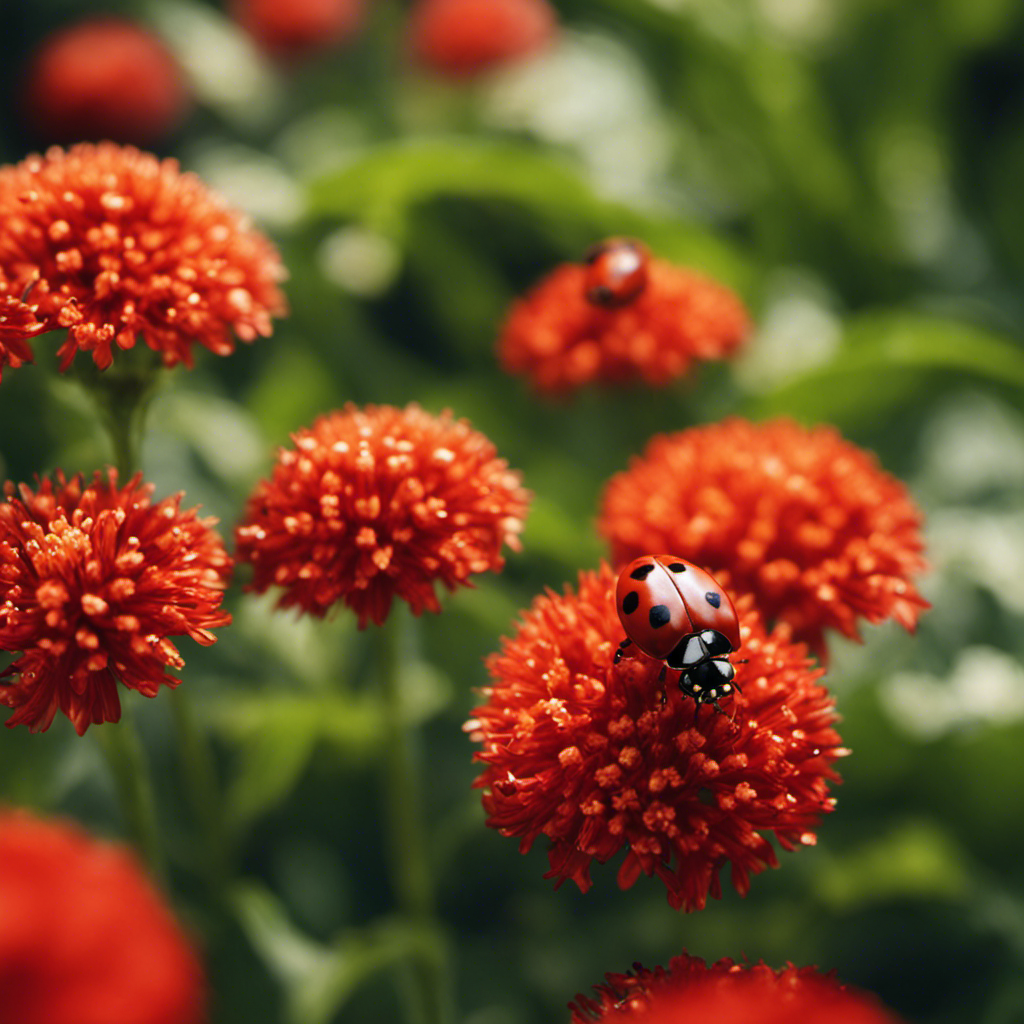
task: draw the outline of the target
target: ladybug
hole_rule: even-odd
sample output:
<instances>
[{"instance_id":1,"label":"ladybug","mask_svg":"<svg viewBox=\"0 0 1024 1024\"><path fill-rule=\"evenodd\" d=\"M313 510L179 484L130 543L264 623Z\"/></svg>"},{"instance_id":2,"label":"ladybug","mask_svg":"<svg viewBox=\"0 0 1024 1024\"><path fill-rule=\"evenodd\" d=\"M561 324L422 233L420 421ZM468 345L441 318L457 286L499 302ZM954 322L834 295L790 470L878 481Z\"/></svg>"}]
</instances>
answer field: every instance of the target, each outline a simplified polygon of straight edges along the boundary
<instances>
[{"instance_id":1,"label":"ladybug","mask_svg":"<svg viewBox=\"0 0 1024 1024\"><path fill-rule=\"evenodd\" d=\"M592 247L584 257L586 272L584 287L587 301L594 305L609 308L625 306L637 298L646 287L648 274L649 256L647 249L640 242L623 238L611 238Z\"/></svg>"},{"instance_id":2,"label":"ladybug","mask_svg":"<svg viewBox=\"0 0 1024 1024\"><path fill-rule=\"evenodd\" d=\"M712 703L719 712L718 698L733 693L735 669L727 656L740 645L738 617L730 598L709 573L680 557L664 554L643 556L629 563L621 572L616 587L616 610L627 636L615 653L614 663L618 663L627 649L634 645L651 658L665 662L659 680L663 680L668 669L678 670L680 690L696 702L696 714L703 703Z\"/></svg>"}]
</instances>

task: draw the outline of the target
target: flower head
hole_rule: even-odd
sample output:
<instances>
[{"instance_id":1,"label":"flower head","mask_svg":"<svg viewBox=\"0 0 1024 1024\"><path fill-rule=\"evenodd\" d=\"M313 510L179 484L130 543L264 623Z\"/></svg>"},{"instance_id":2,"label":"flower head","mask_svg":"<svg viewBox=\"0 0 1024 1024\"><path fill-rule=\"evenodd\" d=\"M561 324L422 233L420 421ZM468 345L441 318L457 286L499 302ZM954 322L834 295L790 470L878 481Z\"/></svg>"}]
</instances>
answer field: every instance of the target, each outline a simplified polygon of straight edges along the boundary
<instances>
[{"instance_id":1,"label":"flower head","mask_svg":"<svg viewBox=\"0 0 1024 1024\"><path fill-rule=\"evenodd\" d=\"M281 57L295 57L345 42L357 33L361 26L365 15L365 0L233 0L232 9L234 18L268 52Z\"/></svg>"},{"instance_id":2,"label":"flower head","mask_svg":"<svg viewBox=\"0 0 1024 1024\"><path fill-rule=\"evenodd\" d=\"M442 74L454 77L469 77L527 56L546 47L556 32L555 14L546 0L418 0L409 18L408 33L412 52L425 65Z\"/></svg>"},{"instance_id":3,"label":"flower head","mask_svg":"<svg viewBox=\"0 0 1024 1024\"><path fill-rule=\"evenodd\" d=\"M26 108L34 130L51 142L89 139L146 144L160 141L178 125L189 105L189 97L181 70L162 40L137 23L116 17L93 17L47 36L28 69L25 92Z\"/></svg>"},{"instance_id":4,"label":"flower head","mask_svg":"<svg viewBox=\"0 0 1024 1024\"><path fill-rule=\"evenodd\" d=\"M762 962L744 966L725 958L709 966L701 959L684 954L672 959L668 967L649 970L636 963L634 971L623 974L607 974L605 983L595 986L596 997L578 995L570 1005L572 1024L598 1024L602 1022L657 1024L679 1024L684 1021L714 1021L718 1024L898 1024L898 1020L871 995L853 990L839 983L832 974L823 974L813 967L773 969Z\"/></svg>"},{"instance_id":5,"label":"flower head","mask_svg":"<svg viewBox=\"0 0 1024 1024\"><path fill-rule=\"evenodd\" d=\"M795 637L823 654L826 627L856 639L859 617L875 623L890 617L911 630L926 604L910 579L923 568L920 513L901 482L880 469L874 456L841 438L832 427L807 429L784 419L759 424L733 419L652 438L643 454L605 486L597 528L609 540L613 562L621 564L650 551L669 550L707 568L734 593L751 593L765 621L788 623Z\"/></svg>"},{"instance_id":6,"label":"flower head","mask_svg":"<svg viewBox=\"0 0 1024 1024\"><path fill-rule=\"evenodd\" d=\"M216 520L199 518L195 510L180 510L181 494L152 503L152 487L137 476L120 488L114 469L104 478L98 472L88 486L79 475L68 481L59 471L55 481L45 478L34 491L26 485L5 484L6 501L0 504L0 651L23 652L0 676L0 703L16 709L6 725L27 724L32 732L48 729L59 707L82 735L90 724L120 720L117 681L152 698L162 684L174 688L181 681L166 671L185 664L170 636L187 635L204 646L216 642L211 629L229 624L232 618L219 607L231 562L212 526Z\"/></svg>"},{"instance_id":7,"label":"flower head","mask_svg":"<svg viewBox=\"0 0 1024 1024\"><path fill-rule=\"evenodd\" d=\"M658 683L662 663L640 655L613 665L613 654L623 635L614 606L615 575L605 565L596 573L581 572L578 593L545 594L525 613L514 637L487 661L492 681L466 729L481 747L474 758L487 766L474 784L482 789L488 825L519 839L525 853L540 834L549 838L550 877L589 889L591 860L604 863L625 847L627 853L617 875L620 888L629 888L642 873L659 875L674 908L703 909L708 894L720 898L719 869L731 861L732 884L744 895L749 887L749 876L777 863L769 834L785 849L814 843L817 818L834 807L828 792L835 758L842 756L832 701L803 647L789 642L784 632L766 633L749 599L738 603L744 664L738 664L732 717L708 709L696 717L694 704L672 682Z\"/></svg>"},{"instance_id":8,"label":"flower head","mask_svg":"<svg viewBox=\"0 0 1024 1024\"><path fill-rule=\"evenodd\" d=\"M68 338L59 351L62 371L70 365L78 351L89 351L100 370L113 362L112 347L132 349L139 337L169 365L194 363L193 346L197 343L222 356L234 350L233 332L246 342L271 333L271 317L286 312L285 300L277 285L285 274L273 246L191 174L181 172L174 160L161 160L132 148L103 143L78 145L65 152L57 147L0 170L0 274L9 279L35 279L31 300L47 324L68 328Z\"/></svg>"},{"instance_id":9,"label":"flower head","mask_svg":"<svg viewBox=\"0 0 1024 1024\"><path fill-rule=\"evenodd\" d=\"M361 629L370 621L382 625L396 596L408 602L414 613L439 610L435 581L452 590L473 574L503 567L502 544L517 548L530 496L488 439L448 413L435 417L413 404L403 409L386 406L358 408L350 404L293 435L294 448L281 450L271 478L260 482L249 500L245 521L237 530L238 557L255 567L253 589L262 592L274 585L284 588L279 604L322 616L339 600L356 612Z\"/></svg>"},{"instance_id":10,"label":"flower head","mask_svg":"<svg viewBox=\"0 0 1024 1024\"><path fill-rule=\"evenodd\" d=\"M553 394L570 392L590 382L614 384L638 381L657 387L684 375L694 360L722 359L736 352L748 332L748 317L739 299L728 289L696 272L650 257L644 286L629 303L609 305L594 301L593 268L582 264L561 264L512 307L500 335L497 354L505 371L526 375L538 391Z\"/></svg>"},{"instance_id":11,"label":"flower head","mask_svg":"<svg viewBox=\"0 0 1024 1024\"><path fill-rule=\"evenodd\" d=\"M205 985L199 960L169 911L128 849L94 840L76 826L62 822L41 820L20 811L0 811L0 977L0 1023L5 1024L200 1024L204 1019Z\"/></svg>"}]
</instances>

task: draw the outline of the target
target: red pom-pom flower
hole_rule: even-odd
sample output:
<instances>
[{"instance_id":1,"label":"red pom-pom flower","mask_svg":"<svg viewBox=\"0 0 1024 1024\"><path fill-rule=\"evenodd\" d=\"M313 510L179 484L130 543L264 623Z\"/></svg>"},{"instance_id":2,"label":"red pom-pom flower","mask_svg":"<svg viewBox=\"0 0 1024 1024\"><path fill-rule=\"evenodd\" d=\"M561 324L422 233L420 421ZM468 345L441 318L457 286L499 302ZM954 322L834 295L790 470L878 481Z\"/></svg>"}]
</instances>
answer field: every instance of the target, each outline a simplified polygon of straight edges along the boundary
<instances>
[{"instance_id":1,"label":"red pom-pom flower","mask_svg":"<svg viewBox=\"0 0 1024 1024\"><path fill-rule=\"evenodd\" d=\"M360 627L383 624L395 596L408 602L414 613L440 610L434 586L437 582L452 590L469 582L469 575L503 568L502 545L518 548L530 495L487 438L450 414L432 415L413 404L405 408L369 405L362 409L351 404L293 435L294 448L281 450L271 478L260 482L249 500L245 520L236 532L238 559L254 565L253 589L284 588L279 604L322 616L339 601L357 613Z\"/></svg>"},{"instance_id":2,"label":"red pom-pom flower","mask_svg":"<svg viewBox=\"0 0 1024 1024\"><path fill-rule=\"evenodd\" d=\"M79 351L89 352L100 370L113 362L113 348L131 349L140 338L169 366L193 363L196 343L221 356L234 351L233 334L246 341L271 334L271 318L287 311L278 283L285 274L275 249L242 215L230 209L193 174L181 173L175 160L161 160L132 148L105 143L78 145L65 152L57 147L0 170L0 278L34 281L30 300L47 326L68 328L68 338L59 351L62 371L67 369Z\"/></svg>"},{"instance_id":3,"label":"red pom-pom flower","mask_svg":"<svg viewBox=\"0 0 1024 1024\"><path fill-rule=\"evenodd\" d=\"M823 655L827 628L857 639L859 618L876 624L890 617L912 630L926 604L912 580L924 567L921 514L902 483L879 467L875 456L845 440L830 426L808 429L784 419L760 423L733 419L652 438L643 454L606 484L597 527L610 543L613 562L620 565L651 551L671 551L710 570L734 594L751 593L766 623L786 622L796 637Z\"/></svg>"},{"instance_id":4,"label":"red pom-pom flower","mask_svg":"<svg viewBox=\"0 0 1024 1024\"><path fill-rule=\"evenodd\" d=\"M166 670L185 664L170 636L187 635L204 646L216 642L210 630L230 623L232 617L219 606L232 564L212 526L216 522L180 508L181 494L153 504L151 487L136 476L121 488L112 469L105 478L98 473L87 486L80 477L44 479L36 489L7 483L0 509L0 650L22 655L0 675L0 703L16 709L6 725L26 724L34 732L48 729L58 709L67 715L80 735L93 723L119 721L120 709L117 681L152 698L162 684L174 688L181 681Z\"/></svg>"},{"instance_id":5,"label":"red pom-pom flower","mask_svg":"<svg viewBox=\"0 0 1024 1024\"><path fill-rule=\"evenodd\" d=\"M0 1006L0 1022L14 1024L204 1024L205 982L195 952L131 853L123 848L94 840L73 824L40 820L20 811L0 811Z\"/></svg>"},{"instance_id":6,"label":"red pom-pom flower","mask_svg":"<svg viewBox=\"0 0 1024 1024\"><path fill-rule=\"evenodd\" d=\"M498 355L502 368L511 373L525 375L539 392L552 394L569 393L588 383L619 384L638 382L660 387L686 374L693 362L726 358L736 352L748 334L749 320L739 297L722 285L698 273L657 258L648 258L642 285L619 296L620 288L609 289L615 301L601 301L600 281L595 282L595 264L561 264L512 306L499 336Z\"/></svg>"},{"instance_id":7,"label":"red pom-pom flower","mask_svg":"<svg viewBox=\"0 0 1024 1024\"><path fill-rule=\"evenodd\" d=\"M721 895L719 869L730 862L733 886L745 894L751 875L778 863L769 835L786 849L814 843L816 821L834 807L828 784L837 778L832 763L842 754L833 703L805 649L778 632L767 634L749 600L738 603L744 664L737 664L737 692L721 714L708 710L699 715L673 682L659 683L661 663L642 655L612 664L622 633L614 604L615 574L605 565L598 573L581 572L578 592L546 593L525 613L513 638L487 660L492 682L465 728L480 747L474 758L487 766L478 778L488 825L519 840L524 853L541 834L549 839L550 877L589 889L591 861L605 863L621 850L627 851L617 877L621 888L631 887L641 873L657 875L666 886L671 906L692 910Z\"/></svg>"},{"instance_id":8,"label":"red pom-pom flower","mask_svg":"<svg viewBox=\"0 0 1024 1024\"><path fill-rule=\"evenodd\" d=\"M555 15L547 0L418 0L410 16L408 27L410 46L415 57L426 66L442 74L455 77L471 76L527 56L544 48L552 39L556 31Z\"/></svg>"},{"instance_id":9,"label":"red pom-pom flower","mask_svg":"<svg viewBox=\"0 0 1024 1024\"><path fill-rule=\"evenodd\" d=\"M48 142L95 141L103 140L144 145L160 141L180 123L189 105L189 96L179 64L159 38L136 22L109 17L98 17L64 28L46 38L28 68L25 90L25 104L33 129Z\"/></svg>"},{"instance_id":10,"label":"red pom-pom flower","mask_svg":"<svg viewBox=\"0 0 1024 1024\"><path fill-rule=\"evenodd\" d=\"M853 990L813 967L773 969L762 962L751 965L737 964L727 958L707 966L702 959L684 954L671 960L668 968L645 969L637 963L633 971L622 974L607 973L605 982L595 986L596 997L580 995L570 1004L571 1024L682 1024L686 1022L714 1022L718 1024L899 1024L898 1020L870 994Z\"/></svg>"}]
</instances>

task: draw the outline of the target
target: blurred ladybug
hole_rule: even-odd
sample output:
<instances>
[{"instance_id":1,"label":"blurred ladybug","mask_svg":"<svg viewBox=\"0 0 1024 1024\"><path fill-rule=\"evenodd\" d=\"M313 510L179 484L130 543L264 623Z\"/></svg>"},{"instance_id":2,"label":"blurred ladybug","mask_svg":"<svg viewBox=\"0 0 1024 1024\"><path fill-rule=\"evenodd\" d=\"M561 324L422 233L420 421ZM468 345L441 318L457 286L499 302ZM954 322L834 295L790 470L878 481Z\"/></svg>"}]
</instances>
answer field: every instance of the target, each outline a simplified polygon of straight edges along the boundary
<instances>
[{"instance_id":1,"label":"blurred ladybug","mask_svg":"<svg viewBox=\"0 0 1024 1024\"><path fill-rule=\"evenodd\" d=\"M649 657L665 662L658 680L663 681L668 668L678 671L680 690L696 702L696 714L703 703L711 703L721 712L717 698L729 695L737 686L734 682L735 670L728 657L740 644L738 617L730 598L708 572L681 558L665 554L643 556L628 564L621 572L616 587L616 606L620 621L627 635L615 653L614 663L618 663L627 649L633 644Z\"/></svg>"},{"instance_id":2,"label":"blurred ladybug","mask_svg":"<svg viewBox=\"0 0 1024 1024\"><path fill-rule=\"evenodd\" d=\"M607 308L614 308L627 305L638 297L646 287L648 275L649 255L647 250L640 242L623 238L611 238L592 247L584 257L586 272L584 287L586 298L591 304Z\"/></svg>"}]
</instances>

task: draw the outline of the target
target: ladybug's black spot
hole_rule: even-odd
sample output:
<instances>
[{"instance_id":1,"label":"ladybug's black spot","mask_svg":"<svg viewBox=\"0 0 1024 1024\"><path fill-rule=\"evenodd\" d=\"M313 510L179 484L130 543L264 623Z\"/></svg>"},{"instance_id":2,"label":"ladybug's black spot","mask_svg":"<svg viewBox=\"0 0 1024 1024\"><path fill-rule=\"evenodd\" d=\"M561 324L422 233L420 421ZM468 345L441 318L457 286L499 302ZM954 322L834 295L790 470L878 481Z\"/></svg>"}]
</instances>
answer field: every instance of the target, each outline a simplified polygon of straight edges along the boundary
<instances>
[{"instance_id":1,"label":"ladybug's black spot","mask_svg":"<svg viewBox=\"0 0 1024 1024\"><path fill-rule=\"evenodd\" d=\"M622 601L622 609L624 613L628 615L633 613L637 608L639 604L639 594L634 591L627 594Z\"/></svg>"},{"instance_id":2,"label":"ladybug's black spot","mask_svg":"<svg viewBox=\"0 0 1024 1024\"><path fill-rule=\"evenodd\" d=\"M651 627L655 629L659 628L669 623L671 616L670 610L666 605L658 604L650 608L649 615L649 622Z\"/></svg>"},{"instance_id":3,"label":"ladybug's black spot","mask_svg":"<svg viewBox=\"0 0 1024 1024\"><path fill-rule=\"evenodd\" d=\"M721 595L715 592L707 592L705 595L706 602L716 609L720 607L721 601Z\"/></svg>"},{"instance_id":4,"label":"ladybug's black spot","mask_svg":"<svg viewBox=\"0 0 1024 1024\"><path fill-rule=\"evenodd\" d=\"M630 578L640 581L645 580L650 573L654 570L654 563L646 563L635 568L630 574Z\"/></svg>"},{"instance_id":5,"label":"ladybug's black spot","mask_svg":"<svg viewBox=\"0 0 1024 1024\"><path fill-rule=\"evenodd\" d=\"M678 573L686 571L687 567L685 563L679 562L673 562L666 567L673 572Z\"/></svg>"}]
</instances>

